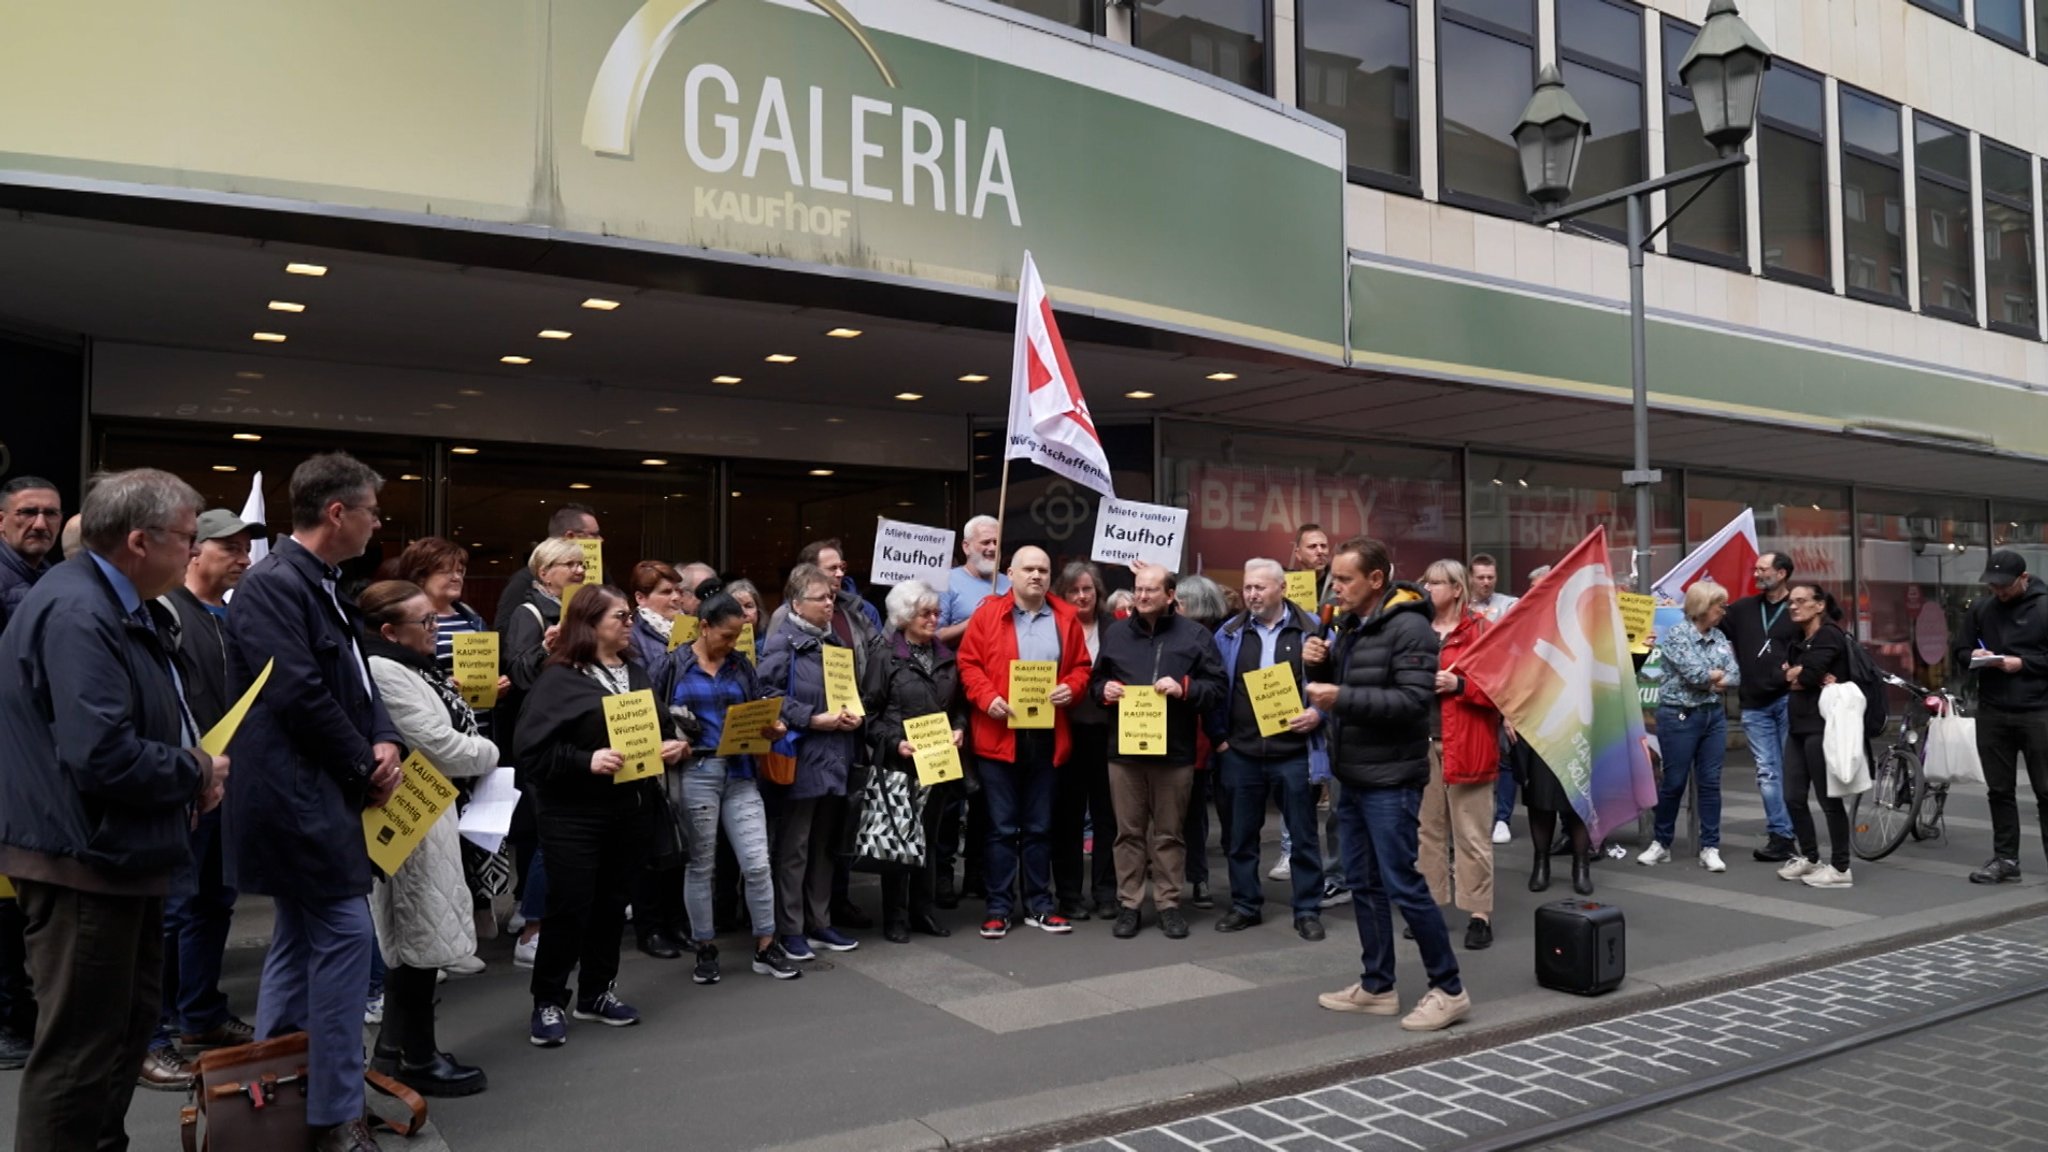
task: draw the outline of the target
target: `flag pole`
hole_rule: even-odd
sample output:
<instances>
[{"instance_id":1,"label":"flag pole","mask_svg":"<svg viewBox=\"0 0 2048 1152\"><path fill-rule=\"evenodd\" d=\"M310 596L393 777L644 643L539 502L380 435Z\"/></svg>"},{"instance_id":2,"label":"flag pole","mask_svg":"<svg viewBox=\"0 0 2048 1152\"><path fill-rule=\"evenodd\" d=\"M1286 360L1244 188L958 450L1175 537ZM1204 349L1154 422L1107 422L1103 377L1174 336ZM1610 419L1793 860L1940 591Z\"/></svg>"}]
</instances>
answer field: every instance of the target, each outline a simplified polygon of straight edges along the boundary
<instances>
[{"instance_id":1,"label":"flag pole","mask_svg":"<svg viewBox=\"0 0 2048 1152\"><path fill-rule=\"evenodd\" d=\"M1002 542L1006 519L1007 485L1010 467L1010 458L1005 455L999 489L997 525L998 564L1002 553Z\"/></svg>"}]
</instances>

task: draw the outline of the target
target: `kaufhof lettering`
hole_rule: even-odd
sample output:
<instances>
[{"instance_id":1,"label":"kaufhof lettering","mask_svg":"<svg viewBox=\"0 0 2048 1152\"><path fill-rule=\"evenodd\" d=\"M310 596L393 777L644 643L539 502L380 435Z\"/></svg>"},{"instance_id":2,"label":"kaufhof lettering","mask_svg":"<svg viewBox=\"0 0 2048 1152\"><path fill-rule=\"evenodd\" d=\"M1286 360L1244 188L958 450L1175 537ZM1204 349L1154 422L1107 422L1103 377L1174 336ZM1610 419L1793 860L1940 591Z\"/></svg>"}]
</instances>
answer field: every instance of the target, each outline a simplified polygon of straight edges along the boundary
<instances>
[{"instance_id":1,"label":"kaufhof lettering","mask_svg":"<svg viewBox=\"0 0 2048 1152\"><path fill-rule=\"evenodd\" d=\"M947 566L948 556L915 549L885 544L881 546L882 556L891 562L912 566L943 568Z\"/></svg>"}]
</instances>

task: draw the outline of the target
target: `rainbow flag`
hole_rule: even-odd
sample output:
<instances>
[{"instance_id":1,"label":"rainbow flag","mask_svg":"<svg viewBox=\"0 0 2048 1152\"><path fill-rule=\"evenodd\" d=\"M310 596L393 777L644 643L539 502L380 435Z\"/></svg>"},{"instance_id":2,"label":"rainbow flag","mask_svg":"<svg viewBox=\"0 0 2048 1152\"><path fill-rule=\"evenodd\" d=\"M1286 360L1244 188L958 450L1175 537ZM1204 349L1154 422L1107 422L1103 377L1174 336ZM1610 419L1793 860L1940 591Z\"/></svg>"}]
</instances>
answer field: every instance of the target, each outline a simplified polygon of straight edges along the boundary
<instances>
[{"instance_id":1,"label":"rainbow flag","mask_svg":"<svg viewBox=\"0 0 2048 1152\"><path fill-rule=\"evenodd\" d=\"M1634 671L1607 558L1605 527L1591 533L1460 658L1455 669L1481 688L1563 784L1575 811L1588 824L1594 844L1656 802L1657 794Z\"/></svg>"}]
</instances>

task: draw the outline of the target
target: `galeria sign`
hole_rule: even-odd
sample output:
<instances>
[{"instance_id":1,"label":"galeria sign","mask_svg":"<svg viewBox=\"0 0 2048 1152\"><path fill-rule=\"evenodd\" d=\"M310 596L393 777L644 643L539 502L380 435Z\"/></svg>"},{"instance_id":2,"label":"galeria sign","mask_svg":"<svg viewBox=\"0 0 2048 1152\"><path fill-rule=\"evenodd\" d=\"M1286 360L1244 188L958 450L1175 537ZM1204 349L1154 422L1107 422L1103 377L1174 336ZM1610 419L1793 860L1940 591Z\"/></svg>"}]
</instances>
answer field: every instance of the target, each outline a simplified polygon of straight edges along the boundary
<instances>
[{"instance_id":1,"label":"galeria sign","mask_svg":"<svg viewBox=\"0 0 2048 1152\"><path fill-rule=\"evenodd\" d=\"M1179 573L1189 514L1183 509L1106 497L1101 501L1091 558L1100 562L1127 565L1135 561L1157 564L1172 572Z\"/></svg>"},{"instance_id":2,"label":"galeria sign","mask_svg":"<svg viewBox=\"0 0 2048 1152\"><path fill-rule=\"evenodd\" d=\"M881 518L878 522L869 584L879 587L891 587L909 580L919 580L935 591L943 591L948 581L956 536L955 531Z\"/></svg>"}]
</instances>

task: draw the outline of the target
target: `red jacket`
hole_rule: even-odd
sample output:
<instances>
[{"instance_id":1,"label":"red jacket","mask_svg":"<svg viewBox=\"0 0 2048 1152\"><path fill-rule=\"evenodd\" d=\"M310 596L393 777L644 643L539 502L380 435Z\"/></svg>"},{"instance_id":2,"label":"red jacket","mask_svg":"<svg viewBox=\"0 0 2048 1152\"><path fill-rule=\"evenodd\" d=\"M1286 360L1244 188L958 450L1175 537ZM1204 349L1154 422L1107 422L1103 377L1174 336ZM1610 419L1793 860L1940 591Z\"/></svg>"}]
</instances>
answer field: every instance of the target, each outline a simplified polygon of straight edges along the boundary
<instances>
[{"instance_id":1,"label":"red jacket","mask_svg":"<svg viewBox=\"0 0 2048 1152\"><path fill-rule=\"evenodd\" d=\"M1456 690L1438 697L1441 710L1445 785L1467 785L1495 781L1500 767L1499 733L1502 717L1478 686L1459 675ZM1470 610L1441 642L1440 668L1454 672L1456 661L1490 626L1484 618Z\"/></svg>"},{"instance_id":2,"label":"red jacket","mask_svg":"<svg viewBox=\"0 0 2048 1152\"><path fill-rule=\"evenodd\" d=\"M1015 734L1006 721L989 717L987 709L995 697L1008 697L1011 662L1019 658L1013 613L1015 598L1008 594L984 600L973 613L959 643L957 660L962 686L973 711L971 734L973 755L1006 762L1015 761ZM1047 596L1060 636L1061 655L1057 682L1068 687L1076 700L1086 697L1091 669L1085 635L1075 610L1059 597ZM1068 708L1055 708L1055 765L1064 764L1070 749Z\"/></svg>"}]
</instances>

